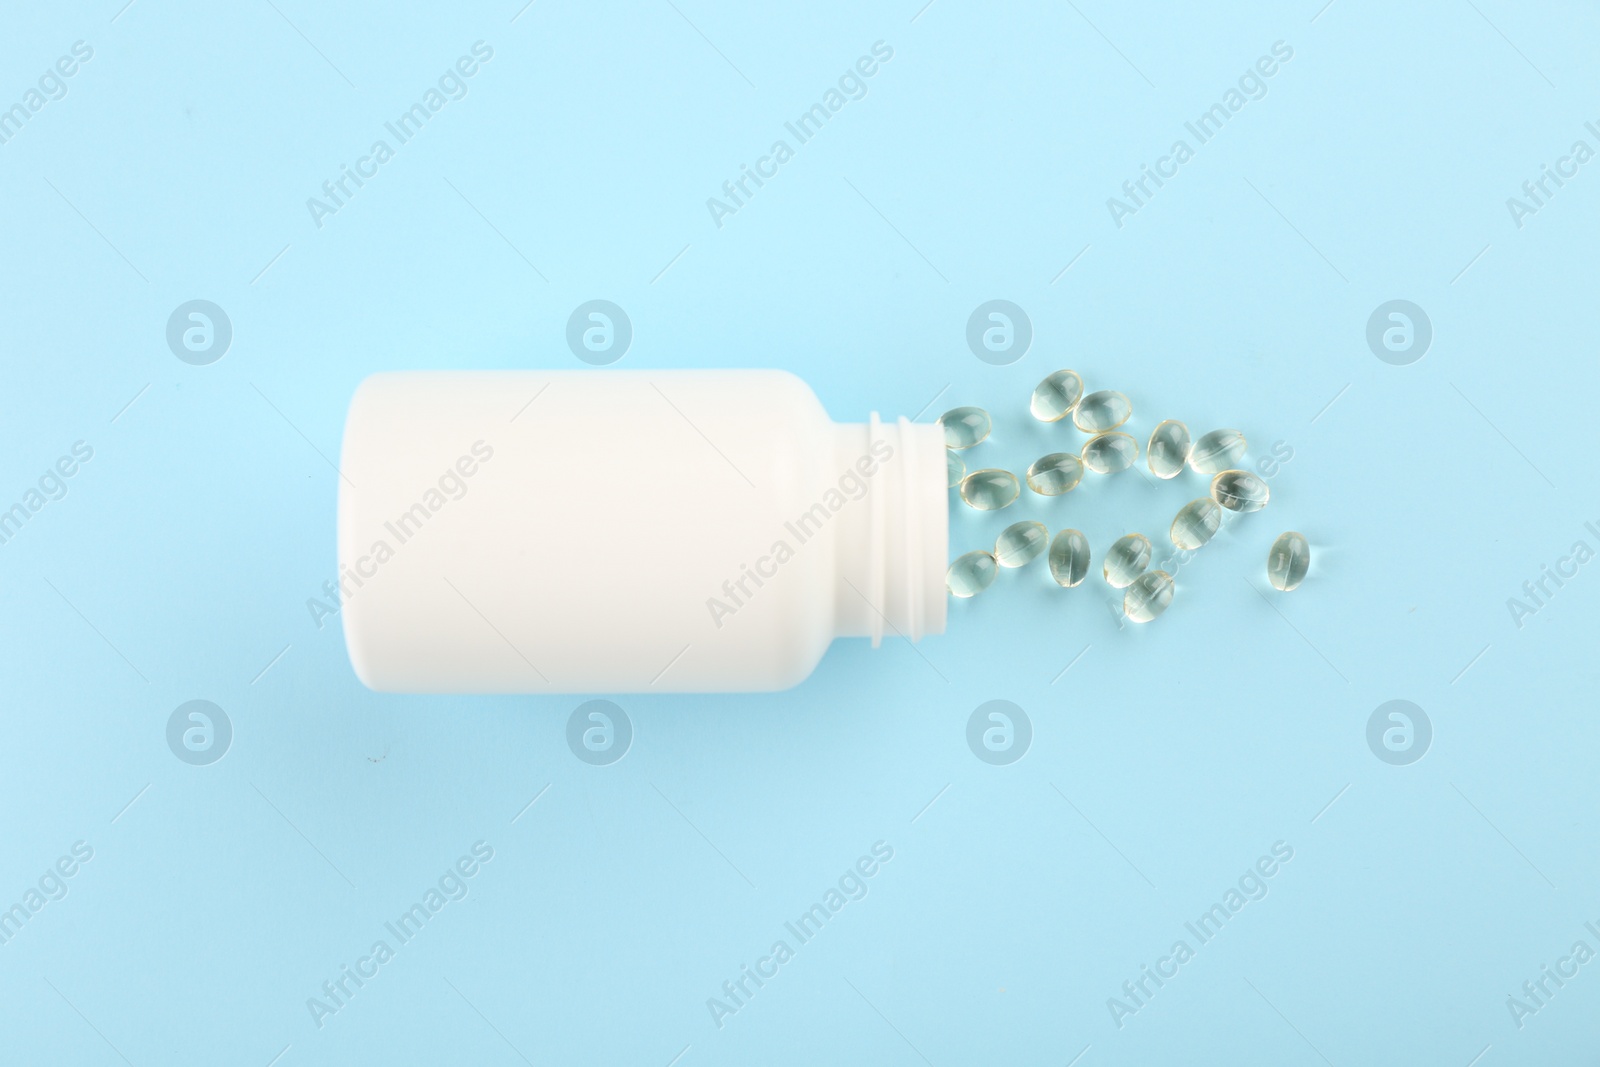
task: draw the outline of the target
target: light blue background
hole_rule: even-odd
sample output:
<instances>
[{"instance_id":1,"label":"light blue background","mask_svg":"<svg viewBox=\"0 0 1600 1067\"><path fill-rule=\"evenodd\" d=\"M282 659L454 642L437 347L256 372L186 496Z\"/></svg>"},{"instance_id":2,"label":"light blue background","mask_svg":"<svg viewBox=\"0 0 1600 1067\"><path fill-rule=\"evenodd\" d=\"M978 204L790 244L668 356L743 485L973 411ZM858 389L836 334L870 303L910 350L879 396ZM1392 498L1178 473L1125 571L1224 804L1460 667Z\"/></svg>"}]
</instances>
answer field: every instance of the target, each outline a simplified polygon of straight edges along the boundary
<instances>
[{"instance_id":1,"label":"light blue background","mask_svg":"<svg viewBox=\"0 0 1600 1067\"><path fill-rule=\"evenodd\" d=\"M1600 521L1593 448L1596 162L1518 229L1504 203L1600 119L1593 8L1480 0L1201 5L731 4L339 4L110 2L7 7L0 48L0 105L10 105L80 39L95 55L0 151L0 507L12 505L79 438L95 456L0 552L0 907L11 905L78 839L95 855L0 951L0 1031L7 1061L88 1064L578 1063L1549 1064L1591 1062L1600 1038L1600 963L1590 963L1519 1030L1505 1001L1599 922L1594 640L1600 564L1589 564L1519 630L1505 603ZM1292 447L1265 513L1243 517L1181 573L1173 610L1150 627L1119 626L1099 578L1063 592L1036 566L951 609L948 632L921 644L839 642L806 684L777 696L620 697L637 733L625 759L593 768L567 750L564 723L578 699L379 697L353 678L336 624L317 629L305 605L329 577L343 408L360 378L386 368L580 367L563 342L568 313L592 297L617 301L636 330L621 367L774 366L798 372L840 421L989 405L999 428L973 458L1018 468L1078 436L1027 420L1027 390L1061 365L1132 396L1140 437L1165 416ZM1020 517L1083 528L1097 549L1132 528L1162 540L1173 510L1204 487L1127 474L991 516L955 515L951 550L979 547ZM319 1030L305 1003L478 840L496 850L471 885ZM705 1003L879 839L895 858L721 1030ZM480 38L495 58L322 229L304 205ZM715 227L704 204L880 39L895 56L736 216ZM1137 215L1115 226L1105 203L1280 39L1295 56ZM1295 858L1120 1030L1106 1004L1280 839ZM1024 359L994 368L966 349L966 317L991 297L1024 306L1036 333ZM1365 345L1368 314L1396 297L1425 307L1436 337L1420 363L1391 367ZM200 297L227 309L235 339L219 363L180 363L163 338L173 308ZM166 747L167 716L196 697L224 707L235 737L220 763L189 767ZM990 767L966 748L967 716L994 697L1026 709L1035 738L1019 763ZM1425 708L1436 735L1420 763L1388 766L1364 740L1372 709L1397 697ZM1317 553L1310 580L1289 597L1266 587L1265 548L1285 528L1306 531Z\"/></svg>"}]
</instances>

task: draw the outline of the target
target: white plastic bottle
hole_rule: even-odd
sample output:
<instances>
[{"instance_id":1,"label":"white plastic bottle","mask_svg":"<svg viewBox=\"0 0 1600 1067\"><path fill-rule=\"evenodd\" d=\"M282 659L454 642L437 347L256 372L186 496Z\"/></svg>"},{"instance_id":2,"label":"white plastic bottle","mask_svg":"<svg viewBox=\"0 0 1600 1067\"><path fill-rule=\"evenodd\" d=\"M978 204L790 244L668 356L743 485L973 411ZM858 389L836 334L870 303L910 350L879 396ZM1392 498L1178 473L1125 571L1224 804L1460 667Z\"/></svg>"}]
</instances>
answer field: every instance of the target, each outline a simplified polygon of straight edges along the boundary
<instances>
[{"instance_id":1,"label":"white plastic bottle","mask_svg":"<svg viewBox=\"0 0 1600 1067\"><path fill-rule=\"evenodd\" d=\"M587 693L776 690L807 678L834 637L911 638L944 631L948 496L942 434L937 424L832 423L808 385L785 371L389 372L363 381L351 402L343 441L338 519L341 613L349 655L357 675L372 689L399 692Z\"/></svg>"}]
</instances>

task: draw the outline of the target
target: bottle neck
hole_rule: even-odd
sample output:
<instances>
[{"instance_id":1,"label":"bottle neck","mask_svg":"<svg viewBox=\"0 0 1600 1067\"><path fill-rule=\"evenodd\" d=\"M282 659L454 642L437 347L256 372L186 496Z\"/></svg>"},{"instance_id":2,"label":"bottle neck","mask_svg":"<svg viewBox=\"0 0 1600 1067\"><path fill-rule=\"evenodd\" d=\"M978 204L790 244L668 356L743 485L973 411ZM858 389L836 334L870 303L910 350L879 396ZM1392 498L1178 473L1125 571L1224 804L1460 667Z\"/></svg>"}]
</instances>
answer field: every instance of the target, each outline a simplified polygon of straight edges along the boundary
<instances>
[{"instance_id":1,"label":"bottle neck","mask_svg":"<svg viewBox=\"0 0 1600 1067\"><path fill-rule=\"evenodd\" d=\"M869 422L835 427L835 466L844 475L851 472L865 487L864 495L839 512L842 520L836 527L835 629L838 636L870 637L875 648L885 635L917 641L925 634L943 633L946 615L944 578L948 548L948 503L947 472L942 429L936 424L915 424L903 417L893 424L881 422L874 411Z\"/></svg>"}]
</instances>

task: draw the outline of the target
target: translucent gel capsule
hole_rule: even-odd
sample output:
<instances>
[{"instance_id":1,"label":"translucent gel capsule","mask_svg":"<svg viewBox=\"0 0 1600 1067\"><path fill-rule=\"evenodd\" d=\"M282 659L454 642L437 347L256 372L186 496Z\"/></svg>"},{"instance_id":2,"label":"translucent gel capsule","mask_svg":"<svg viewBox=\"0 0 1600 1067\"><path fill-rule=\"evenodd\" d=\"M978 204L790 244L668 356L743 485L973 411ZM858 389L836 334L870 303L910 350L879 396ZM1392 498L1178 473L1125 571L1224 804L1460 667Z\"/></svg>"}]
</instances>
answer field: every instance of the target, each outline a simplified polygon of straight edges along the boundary
<instances>
[{"instance_id":1,"label":"translucent gel capsule","mask_svg":"<svg viewBox=\"0 0 1600 1067\"><path fill-rule=\"evenodd\" d=\"M1244 455L1247 443L1243 434L1236 430L1222 429L1206 433L1195 442L1189 458L1189 463L1195 471L1202 474L1213 475L1233 467Z\"/></svg>"},{"instance_id":2,"label":"translucent gel capsule","mask_svg":"<svg viewBox=\"0 0 1600 1067\"><path fill-rule=\"evenodd\" d=\"M1030 466L1027 472L1027 484L1035 493L1048 496L1060 495L1073 489L1081 482L1084 466L1078 456L1065 452L1050 454L1042 457Z\"/></svg>"},{"instance_id":3,"label":"translucent gel capsule","mask_svg":"<svg viewBox=\"0 0 1600 1067\"><path fill-rule=\"evenodd\" d=\"M1222 510L1211 497L1202 497L1192 501L1179 510L1170 528L1170 539L1175 546L1181 549L1193 550L1203 546L1213 538L1220 527L1222 519Z\"/></svg>"},{"instance_id":4,"label":"translucent gel capsule","mask_svg":"<svg viewBox=\"0 0 1600 1067\"><path fill-rule=\"evenodd\" d=\"M1022 521L1005 528L997 538L993 555L1000 566L1011 568L1021 567L1039 557L1047 548L1049 541L1048 531L1044 524L1036 521Z\"/></svg>"},{"instance_id":5,"label":"translucent gel capsule","mask_svg":"<svg viewBox=\"0 0 1600 1067\"><path fill-rule=\"evenodd\" d=\"M1253 473L1240 470L1224 470L1212 479L1210 490L1211 497L1223 507L1236 512L1250 512L1260 510L1268 504L1270 494L1266 483Z\"/></svg>"},{"instance_id":6,"label":"translucent gel capsule","mask_svg":"<svg viewBox=\"0 0 1600 1067\"><path fill-rule=\"evenodd\" d=\"M1190 431L1182 421L1166 420L1157 425L1151 434L1146 450L1147 464L1152 473L1163 479L1173 478L1183 470L1188 460L1192 445Z\"/></svg>"},{"instance_id":7,"label":"translucent gel capsule","mask_svg":"<svg viewBox=\"0 0 1600 1067\"><path fill-rule=\"evenodd\" d=\"M1125 588L1148 568L1152 555L1152 544L1143 534L1133 533L1118 539L1107 551L1103 566L1103 573L1107 583L1116 588Z\"/></svg>"},{"instance_id":8,"label":"translucent gel capsule","mask_svg":"<svg viewBox=\"0 0 1600 1067\"><path fill-rule=\"evenodd\" d=\"M1030 403L1030 409L1034 417L1042 421L1053 422L1061 420L1077 405L1083 393L1083 383L1081 377L1073 370L1059 370L1049 375L1037 385L1033 391Z\"/></svg>"},{"instance_id":9,"label":"translucent gel capsule","mask_svg":"<svg viewBox=\"0 0 1600 1067\"><path fill-rule=\"evenodd\" d=\"M960 598L969 598L977 595L992 585L998 572L998 566L995 557L987 551L979 550L966 553L955 560L947 570L946 583L951 594Z\"/></svg>"},{"instance_id":10,"label":"translucent gel capsule","mask_svg":"<svg viewBox=\"0 0 1600 1067\"><path fill-rule=\"evenodd\" d=\"M1089 433L1102 433L1116 428L1128 420L1132 413L1131 403L1125 395L1115 390L1100 390L1082 397L1073 410L1073 422L1079 430Z\"/></svg>"},{"instance_id":11,"label":"translucent gel capsule","mask_svg":"<svg viewBox=\"0 0 1600 1067\"><path fill-rule=\"evenodd\" d=\"M1159 616L1168 608L1174 595L1175 583L1167 571L1153 570L1140 575L1128 588L1124 600L1124 612L1130 620L1139 623L1147 623Z\"/></svg>"},{"instance_id":12,"label":"translucent gel capsule","mask_svg":"<svg viewBox=\"0 0 1600 1067\"><path fill-rule=\"evenodd\" d=\"M965 462L957 451L947 448L947 481L948 487L953 488L957 486L965 476L966 470Z\"/></svg>"},{"instance_id":13,"label":"translucent gel capsule","mask_svg":"<svg viewBox=\"0 0 1600 1067\"><path fill-rule=\"evenodd\" d=\"M1091 554L1088 540L1079 530L1069 528L1059 531L1050 542L1048 562L1052 578L1062 587L1075 587L1085 579L1089 570Z\"/></svg>"},{"instance_id":14,"label":"translucent gel capsule","mask_svg":"<svg viewBox=\"0 0 1600 1067\"><path fill-rule=\"evenodd\" d=\"M1016 500L1020 492L1020 485L1015 475L1008 471L990 468L978 470L967 475L960 483L960 493L964 502L978 510L996 510L1006 507Z\"/></svg>"},{"instance_id":15,"label":"translucent gel capsule","mask_svg":"<svg viewBox=\"0 0 1600 1067\"><path fill-rule=\"evenodd\" d=\"M1299 532L1289 531L1280 535L1270 548L1267 559L1267 571L1269 580L1276 589L1287 592L1296 589L1306 577L1310 561L1310 547L1307 539Z\"/></svg>"},{"instance_id":16,"label":"translucent gel capsule","mask_svg":"<svg viewBox=\"0 0 1600 1067\"><path fill-rule=\"evenodd\" d=\"M1090 439L1083 448L1081 459L1084 466L1098 473L1105 474L1120 472L1133 466L1137 458L1138 450L1136 441L1129 434L1118 432L1101 433Z\"/></svg>"},{"instance_id":17,"label":"translucent gel capsule","mask_svg":"<svg viewBox=\"0 0 1600 1067\"><path fill-rule=\"evenodd\" d=\"M938 420L943 428L946 447L952 449L967 449L988 438L992 428L992 422L988 412L981 408L968 406L955 408L945 412Z\"/></svg>"}]
</instances>

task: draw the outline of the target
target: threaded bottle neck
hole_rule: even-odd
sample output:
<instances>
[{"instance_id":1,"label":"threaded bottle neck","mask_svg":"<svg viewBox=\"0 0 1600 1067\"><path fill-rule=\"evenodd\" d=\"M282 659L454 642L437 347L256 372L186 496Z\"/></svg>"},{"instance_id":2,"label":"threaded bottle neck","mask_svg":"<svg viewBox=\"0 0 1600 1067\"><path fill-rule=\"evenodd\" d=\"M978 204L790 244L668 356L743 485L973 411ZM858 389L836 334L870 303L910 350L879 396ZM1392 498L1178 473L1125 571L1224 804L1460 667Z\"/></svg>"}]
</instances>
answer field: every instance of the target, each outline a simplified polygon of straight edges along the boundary
<instances>
[{"instance_id":1,"label":"threaded bottle neck","mask_svg":"<svg viewBox=\"0 0 1600 1067\"><path fill-rule=\"evenodd\" d=\"M883 423L875 412L866 424L847 424L836 427L836 467L865 486L864 495L842 514L836 530L836 567L835 614L837 635L870 637L875 648L886 634L918 641L924 634L944 632L946 609L943 580L948 546L948 494L942 430L935 424L914 424L902 416L896 423Z\"/></svg>"}]
</instances>

